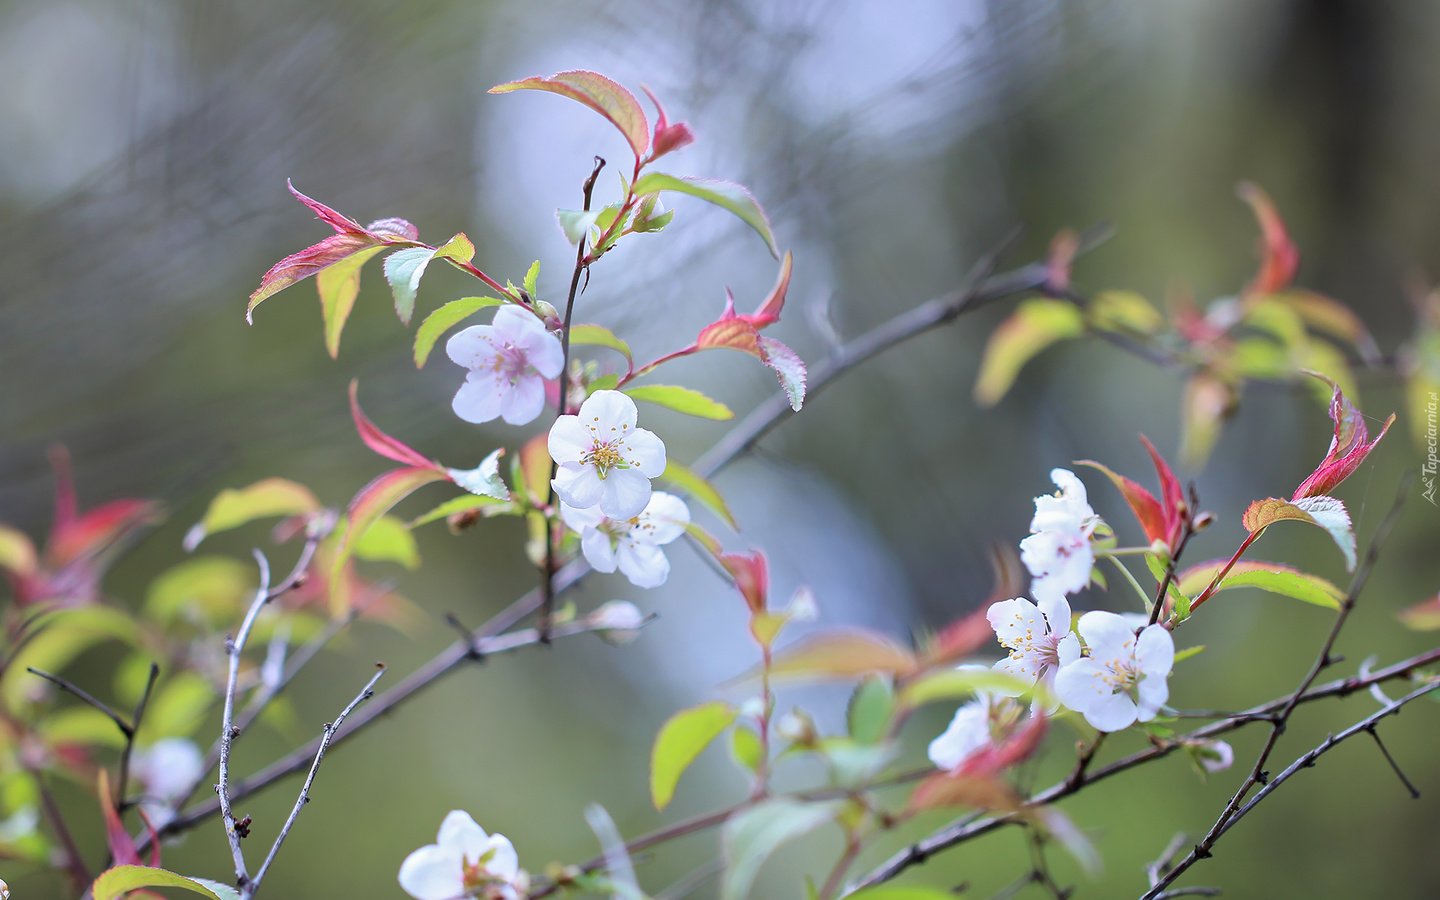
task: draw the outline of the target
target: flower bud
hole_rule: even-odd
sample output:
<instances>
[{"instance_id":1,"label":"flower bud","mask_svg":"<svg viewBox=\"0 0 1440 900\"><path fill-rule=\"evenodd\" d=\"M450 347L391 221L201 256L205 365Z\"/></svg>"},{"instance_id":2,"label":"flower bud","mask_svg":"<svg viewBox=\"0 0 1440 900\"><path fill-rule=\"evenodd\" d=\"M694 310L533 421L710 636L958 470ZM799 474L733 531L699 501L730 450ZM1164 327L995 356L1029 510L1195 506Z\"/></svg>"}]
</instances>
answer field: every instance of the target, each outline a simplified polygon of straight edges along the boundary
<instances>
[{"instance_id":1,"label":"flower bud","mask_svg":"<svg viewBox=\"0 0 1440 900\"><path fill-rule=\"evenodd\" d=\"M647 619L632 602L618 600L614 600L604 604L589 616L588 622L591 626L602 631L604 639L614 644L625 644L634 640Z\"/></svg>"}]
</instances>

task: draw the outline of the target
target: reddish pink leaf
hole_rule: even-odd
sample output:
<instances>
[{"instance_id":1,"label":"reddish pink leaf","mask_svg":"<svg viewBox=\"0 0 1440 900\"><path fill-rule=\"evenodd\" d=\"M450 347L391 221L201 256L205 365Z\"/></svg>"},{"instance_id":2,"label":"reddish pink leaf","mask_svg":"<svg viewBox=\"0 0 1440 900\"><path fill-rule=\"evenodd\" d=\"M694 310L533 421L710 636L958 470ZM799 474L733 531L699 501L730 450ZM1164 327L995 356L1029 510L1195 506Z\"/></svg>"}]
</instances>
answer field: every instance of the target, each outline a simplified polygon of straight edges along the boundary
<instances>
[{"instance_id":1,"label":"reddish pink leaf","mask_svg":"<svg viewBox=\"0 0 1440 900\"><path fill-rule=\"evenodd\" d=\"M668 153L688 145L694 141L694 134L685 122L669 123L663 106L648 86L642 85L642 89L656 107L658 119L655 125L649 160L653 161Z\"/></svg>"},{"instance_id":2,"label":"reddish pink leaf","mask_svg":"<svg viewBox=\"0 0 1440 900\"><path fill-rule=\"evenodd\" d=\"M1391 414L1374 440L1369 442L1368 427L1360 410L1351 404L1334 381L1320 374L1312 372L1310 374L1329 383L1333 387L1330 415L1334 423L1334 433L1327 455L1312 473L1301 483L1292 496L1292 501L1308 497L1328 494L1358 467L1384 436L1396 416Z\"/></svg>"},{"instance_id":3,"label":"reddish pink leaf","mask_svg":"<svg viewBox=\"0 0 1440 900\"><path fill-rule=\"evenodd\" d=\"M1012 732L1001 742L983 748L965 759L951 774L963 776L984 777L996 775L1012 766L1029 758L1038 748L1046 732L1048 720L1043 712L1037 711L1026 720L1024 725Z\"/></svg>"},{"instance_id":4,"label":"reddish pink leaf","mask_svg":"<svg viewBox=\"0 0 1440 900\"><path fill-rule=\"evenodd\" d=\"M449 479L445 471L427 462L426 465L389 470L372 480L357 493L348 506L346 528L331 566L330 579L333 584L341 579L355 541L361 535L377 520L388 512L396 505L421 487L434 482Z\"/></svg>"},{"instance_id":5,"label":"reddish pink leaf","mask_svg":"<svg viewBox=\"0 0 1440 900\"><path fill-rule=\"evenodd\" d=\"M1173 549L1181 531L1182 519L1185 507L1184 492L1181 484L1171 468L1147 437L1143 433L1138 436L1151 458L1161 485L1166 530L1163 538Z\"/></svg>"},{"instance_id":6,"label":"reddish pink leaf","mask_svg":"<svg viewBox=\"0 0 1440 900\"><path fill-rule=\"evenodd\" d=\"M49 457L54 477L54 518L52 526L52 533L71 522L77 514L77 501L74 485L70 454L65 446L56 444L50 448Z\"/></svg>"},{"instance_id":7,"label":"reddish pink leaf","mask_svg":"<svg viewBox=\"0 0 1440 900\"><path fill-rule=\"evenodd\" d=\"M978 776L961 776L946 772L938 772L929 776L918 785L912 794L908 806L911 811L917 811L953 807L966 807L1001 813L1018 812L1022 807L1022 800L1011 785L999 778Z\"/></svg>"},{"instance_id":8,"label":"reddish pink leaf","mask_svg":"<svg viewBox=\"0 0 1440 900\"><path fill-rule=\"evenodd\" d=\"M1166 540L1167 529L1165 512L1159 500L1147 489L1127 477L1120 475L1101 463L1091 460L1078 460L1077 464L1091 467L1104 473L1120 491L1139 522L1148 540Z\"/></svg>"},{"instance_id":9,"label":"reddish pink leaf","mask_svg":"<svg viewBox=\"0 0 1440 900\"><path fill-rule=\"evenodd\" d=\"M780 270L775 283L770 292L755 313L745 317L758 330L778 321L786 299L791 278L793 263L791 252L787 251L782 259Z\"/></svg>"},{"instance_id":10,"label":"reddish pink leaf","mask_svg":"<svg viewBox=\"0 0 1440 900\"><path fill-rule=\"evenodd\" d=\"M1440 630L1440 592L1435 596L1404 608L1397 613L1402 623L1413 630Z\"/></svg>"},{"instance_id":11,"label":"reddish pink leaf","mask_svg":"<svg viewBox=\"0 0 1440 900\"><path fill-rule=\"evenodd\" d=\"M1269 196L1260 187L1245 181L1238 187L1239 196L1250 205L1259 223L1262 234L1261 242L1262 262L1259 272L1247 289L1247 293L1266 294L1278 292L1290 284L1298 267L1299 254Z\"/></svg>"},{"instance_id":12,"label":"reddish pink leaf","mask_svg":"<svg viewBox=\"0 0 1440 900\"><path fill-rule=\"evenodd\" d=\"M111 502L86 512L55 531L46 550L47 565L58 568L81 558L93 556L107 548L132 528L156 520L159 512L159 505L148 500L124 499Z\"/></svg>"},{"instance_id":13,"label":"reddish pink leaf","mask_svg":"<svg viewBox=\"0 0 1440 900\"><path fill-rule=\"evenodd\" d=\"M986 616L990 604L986 603L969 615L955 621L941 629L926 646L920 661L921 667L927 669L953 663L972 654L977 650L992 643L995 638L993 629Z\"/></svg>"},{"instance_id":14,"label":"reddish pink leaf","mask_svg":"<svg viewBox=\"0 0 1440 900\"><path fill-rule=\"evenodd\" d=\"M358 381L352 380L350 387L350 403L353 420L360 438L371 450L384 457L411 466L434 469L443 473L444 468L407 445L383 432L364 414L358 403Z\"/></svg>"},{"instance_id":15,"label":"reddish pink leaf","mask_svg":"<svg viewBox=\"0 0 1440 900\"><path fill-rule=\"evenodd\" d=\"M758 550L750 553L723 553L718 555L717 559L733 578L737 587L745 598L748 606L752 613L758 613L766 610L768 595L768 565L764 554Z\"/></svg>"},{"instance_id":16,"label":"reddish pink leaf","mask_svg":"<svg viewBox=\"0 0 1440 900\"><path fill-rule=\"evenodd\" d=\"M1051 292L1063 293L1069 290L1073 260L1079 248L1079 238L1073 231L1066 229L1060 232L1052 239L1047 260L1047 287Z\"/></svg>"},{"instance_id":17,"label":"reddish pink leaf","mask_svg":"<svg viewBox=\"0 0 1440 900\"><path fill-rule=\"evenodd\" d=\"M587 70L572 70L558 73L547 78L537 76L503 84L490 88L489 93L498 94L522 90L536 90L550 92L576 101L590 108L614 124L630 145L638 162L644 156L650 141L648 121L638 101L627 89L605 76Z\"/></svg>"},{"instance_id":18,"label":"reddish pink leaf","mask_svg":"<svg viewBox=\"0 0 1440 900\"><path fill-rule=\"evenodd\" d=\"M726 307L720 318L702 329L695 344L697 349L734 349L761 358L758 340L759 336L756 326L746 317L737 316L734 312L732 296L728 290Z\"/></svg>"},{"instance_id":19,"label":"reddish pink leaf","mask_svg":"<svg viewBox=\"0 0 1440 900\"><path fill-rule=\"evenodd\" d=\"M155 831L148 818L140 811L141 819L150 835L150 860L148 864L142 860L132 838L111 802L108 772L101 768L97 778L97 789L105 825L107 845L116 865L148 865L156 868L160 865L159 844Z\"/></svg>"}]
</instances>

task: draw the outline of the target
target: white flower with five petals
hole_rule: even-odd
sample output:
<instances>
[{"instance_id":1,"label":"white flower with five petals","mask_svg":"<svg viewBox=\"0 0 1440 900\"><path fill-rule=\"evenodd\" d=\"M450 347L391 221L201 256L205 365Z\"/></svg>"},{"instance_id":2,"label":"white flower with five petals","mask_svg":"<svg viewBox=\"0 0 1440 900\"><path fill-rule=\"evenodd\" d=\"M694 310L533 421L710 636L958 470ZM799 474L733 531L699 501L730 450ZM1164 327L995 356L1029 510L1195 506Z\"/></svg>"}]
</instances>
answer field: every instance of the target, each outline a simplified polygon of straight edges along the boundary
<instances>
[{"instance_id":1,"label":"white flower with five petals","mask_svg":"<svg viewBox=\"0 0 1440 900\"><path fill-rule=\"evenodd\" d=\"M650 479L659 476L667 466L664 443L650 431L636 427L637 411L633 400L622 392L611 390L598 390L583 402L577 415L559 416L548 435L548 450L558 468L552 485L562 501L578 511L597 507L603 516L618 520L629 519L643 512L651 497Z\"/></svg>"},{"instance_id":2,"label":"white flower with five petals","mask_svg":"<svg viewBox=\"0 0 1440 900\"><path fill-rule=\"evenodd\" d=\"M516 900L522 895L529 877L519 869L518 857L510 841L500 834L488 835L466 812L454 810L447 814L439 829L436 843L422 847L409 854L400 867L398 879L403 890L417 900L454 900L459 897L475 897L490 900Z\"/></svg>"},{"instance_id":3,"label":"white flower with five petals","mask_svg":"<svg viewBox=\"0 0 1440 900\"><path fill-rule=\"evenodd\" d=\"M689 507L678 496L655 490L642 512L627 519L616 519L605 516L598 507L578 509L562 501L560 511L565 524L580 535L582 552L592 567L599 572L613 572L618 568L636 587L649 588L662 585L668 576L669 563L661 547L679 538L690 521Z\"/></svg>"},{"instance_id":4,"label":"white flower with five petals","mask_svg":"<svg viewBox=\"0 0 1440 900\"><path fill-rule=\"evenodd\" d=\"M976 691L974 700L958 708L946 730L929 743L927 752L930 760L939 770L954 770L980 751L1002 742L1012 734L1021 720L1023 711L1019 702L996 691L981 689ZM973 665L958 666L956 671L986 671L985 666Z\"/></svg>"},{"instance_id":5,"label":"white flower with five petals","mask_svg":"<svg viewBox=\"0 0 1440 900\"><path fill-rule=\"evenodd\" d=\"M1083 589L1089 582L1095 558L1089 538L1101 521L1089 504L1085 487L1075 474L1061 467L1050 472L1051 480L1060 488L1059 493L1035 497L1036 511L1030 526L1032 534L1020 542L1022 561L1032 575L1032 594L1038 602L1046 603Z\"/></svg>"},{"instance_id":6,"label":"white flower with five petals","mask_svg":"<svg viewBox=\"0 0 1440 900\"><path fill-rule=\"evenodd\" d=\"M1028 682L1039 682L1048 688L1052 685L1057 671L1081 657L1080 641L1070 630L1071 610L1067 600L1063 595L1038 605L1022 598L999 601L990 606L986 615L999 641L1010 653L994 665L994 669Z\"/></svg>"},{"instance_id":7,"label":"white flower with five petals","mask_svg":"<svg viewBox=\"0 0 1440 900\"><path fill-rule=\"evenodd\" d=\"M534 420L545 407L545 380L559 377L563 363L563 353L560 341L535 315L515 305L505 305L497 311L492 324L468 327L452 336L445 346L451 361L470 370L451 406L461 419L473 423L487 422L499 417L510 424L521 425Z\"/></svg>"},{"instance_id":8,"label":"white flower with five petals","mask_svg":"<svg viewBox=\"0 0 1440 900\"><path fill-rule=\"evenodd\" d=\"M1170 633L1161 625L1148 625L1137 634L1123 616L1095 610L1080 617L1077 627L1090 655L1062 667L1055 680L1055 692L1066 707L1082 714L1092 726L1103 732L1119 731L1136 722L1152 720L1168 699L1168 680L1174 661L1174 644Z\"/></svg>"}]
</instances>

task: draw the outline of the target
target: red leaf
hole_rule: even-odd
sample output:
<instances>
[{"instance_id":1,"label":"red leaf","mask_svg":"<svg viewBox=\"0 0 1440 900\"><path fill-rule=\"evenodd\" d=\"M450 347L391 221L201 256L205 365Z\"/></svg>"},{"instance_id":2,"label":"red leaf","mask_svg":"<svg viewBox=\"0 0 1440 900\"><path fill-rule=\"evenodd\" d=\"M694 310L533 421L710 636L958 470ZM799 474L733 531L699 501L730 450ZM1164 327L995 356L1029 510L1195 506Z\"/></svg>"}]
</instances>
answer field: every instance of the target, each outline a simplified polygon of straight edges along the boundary
<instances>
[{"instance_id":1,"label":"red leaf","mask_svg":"<svg viewBox=\"0 0 1440 900\"><path fill-rule=\"evenodd\" d=\"M1036 751L1046 732L1048 720L1044 713L1037 711L1030 716L1023 725L1007 736L1002 742L985 747L966 758L951 774L961 776L986 777L995 775L1028 758Z\"/></svg>"},{"instance_id":2,"label":"red leaf","mask_svg":"<svg viewBox=\"0 0 1440 900\"><path fill-rule=\"evenodd\" d=\"M1167 529L1165 512L1159 500L1147 489L1131 479L1115 472L1101 463L1091 460L1078 460L1077 464L1091 467L1100 471L1108 477L1120 492L1133 511L1148 540L1167 540Z\"/></svg>"},{"instance_id":3,"label":"red leaf","mask_svg":"<svg viewBox=\"0 0 1440 900\"><path fill-rule=\"evenodd\" d=\"M1262 260L1261 267L1255 278L1247 288L1246 293L1267 294L1278 292L1290 284L1298 267L1299 254L1269 196L1260 187L1248 182L1242 182L1238 189L1239 196L1250 205L1259 223L1262 234L1261 244Z\"/></svg>"},{"instance_id":4,"label":"red leaf","mask_svg":"<svg viewBox=\"0 0 1440 900\"><path fill-rule=\"evenodd\" d=\"M979 649L993 642L995 633L986 616L990 604L986 603L970 614L942 628L926 646L920 662L922 668L931 668L954 662L970 655Z\"/></svg>"},{"instance_id":5,"label":"red leaf","mask_svg":"<svg viewBox=\"0 0 1440 900\"><path fill-rule=\"evenodd\" d=\"M156 519L159 509L158 505L150 501L134 499L124 499L108 503L87 512L56 529L46 549L47 565L58 568L82 557L95 555L111 545L133 527Z\"/></svg>"},{"instance_id":6,"label":"red leaf","mask_svg":"<svg viewBox=\"0 0 1440 900\"><path fill-rule=\"evenodd\" d=\"M1384 436L1396 416L1391 414L1374 440L1369 442L1368 427L1360 410L1351 404L1334 381L1318 373L1310 372L1314 376L1329 383L1333 387L1330 415L1334 423L1334 434L1327 455L1311 474L1301 483L1292 496L1292 500L1327 494L1347 478L1364 460Z\"/></svg>"},{"instance_id":7,"label":"red leaf","mask_svg":"<svg viewBox=\"0 0 1440 900\"><path fill-rule=\"evenodd\" d=\"M449 478L445 471L430 465L389 470L378 476L362 488L351 501L347 509L346 527L331 565L329 576L331 584L341 583L355 542L374 522L415 491L427 484Z\"/></svg>"},{"instance_id":8,"label":"red leaf","mask_svg":"<svg viewBox=\"0 0 1440 900\"><path fill-rule=\"evenodd\" d=\"M108 772L102 768L98 774L97 789L105 825L107 845L111 855L116 864L136 865L147 865L140 857L134 842L111 802ZM148 819L140 812L142 820L151 837L149 866L156 867L160 866L159 844L155 830Z\"/></svg>"},{"instance_id":9,"label":"red leaf","mask_svg":"<svg viewBox=\"0 0 1440 900\"><path fill-rule=\"evenodd\" d=\"M768 567L766 558L762 552L757 551L750 553L721 553L716 558L732 577L737 587L745 598L748 606L752 613L758 613L766 610L768 593Z\"/></svg>"},{"instance_id":10,"label":"red leaf","mask_svg":"<svg viewBox=\"0 0 1440 900\"><path fill-rule=\"evenodd\" d=\"M686 122L669 123L663 106L648 86L642 85L642 89L656 107L658 119L655 125L649 160L653 161L668 153L688 145L694 141L694 135Z\"/></svg>"},{"instance_id":11,"label":"red leaf","mask_svg":"<svg viewBox=\"0 0 1440 900\"><path fill-rule=\"evenodd\" d=\"M918 665L913 653L883 635L857 629L824 632L807 637L777 654L770 670L772 676L803 678L850 678L876 673L905 677L915 673Z\"/></svg>"},{"instance_id":12,"label":"red leaf","mask_svg":"<svg viewBox=\"0 0 1440 900\"><path fill-rule=\"evenodd\" d=\"M1180 533L1182 516L1184 511L1184 492L1180 482L1170 467L1147 437L1143 433L1138 436L1151 458L1161 485L1166 532L1162 537L1173 550Z\"/></svg>"},{"instance_id":13,"label":"red leaf","mask_svg":"<svg viewBox=\"0 0 1440 900\"><path fill-rule=\"evenodd\" d=\"M550 92L576 101L590 108L614 124L630 145L638 162L648 149L650 137L648 121L638 101L627 89L605 76L586 70L572 70L558 73L548 78L537 76L503 84L490 88L489 93L507 93L518 90L536 90Z\"/></svg>"},{"instance_id":14,"label":"red leaf","mask_svg":"<svg viewBox=\"0 0 1440 900\"><path fill-rule=\"evenodd\" d=\"M767 296L755 313L744 317L758 330L778 321L785 302L792 274L793 262L791 253L787 251L782 259L776 282Z\"/></svg>"},{"instance_id":15,"label":"red leaf","mask_svg":"<svg viewBox=\"0 0 1440 900\"><path fill-rule=\"evenodd\" d=\"M52 534L73 520L76 516L77 508L70 454L65 446L56 444L50 448L49 457L54 475L54 518L52 528Z\"/></svg>"},{"instance_id":16,"label":"red leaf","mask_svg":"<svg viewBox=\"0 0 1440 900\"><path fill-rule=\"evenodd\" d=\"M747 317L736 316L733 307L733 297L727 289L727 305L720 318L702 329L695 344L696 349L733 349L761 358L758 329Z\"/></svg>"},{"instance_id":17,"label":"red leaf","mask_svg":"<svg viewBox=\"0 0 1440 900\"><path fill-rule=\"evenodd\" d=\"M383 432L364 414L358 403L358 381L352 380L350 387L350 401L352 416L358 433L363 442L373 451L384 457L407 465L435 470L443 474L444 468L407 445Z\"/></svg>"},{"instance_id":18,"label":"red leaf","mask_svg":"<svg viewBox=\"0 0 1440 900\"><path fill-rule=\"evenodd\" d=\"M1073 260L1079 248L1079 238L1073 231L1066 229L1060 232L1052 239L1046 263L1047 267L1047 287L1051 292L1063 293L1069 290Z\"/></svg>"},{"instance_id":19,"label":"red leaf","mask_svg":"<svg viewBox=\"0 0 1440 900\"><path fill-rule=\"evenodd\" d=\"M952 807L970 807L998 813L1018 812L1022 807L1022 800L1012 787L1002 779L990 777L959 776L946 772L938 772L929 776L918 785L912 794L909 803L909 810L914 811Z\"/></svg>"}]
</instances>

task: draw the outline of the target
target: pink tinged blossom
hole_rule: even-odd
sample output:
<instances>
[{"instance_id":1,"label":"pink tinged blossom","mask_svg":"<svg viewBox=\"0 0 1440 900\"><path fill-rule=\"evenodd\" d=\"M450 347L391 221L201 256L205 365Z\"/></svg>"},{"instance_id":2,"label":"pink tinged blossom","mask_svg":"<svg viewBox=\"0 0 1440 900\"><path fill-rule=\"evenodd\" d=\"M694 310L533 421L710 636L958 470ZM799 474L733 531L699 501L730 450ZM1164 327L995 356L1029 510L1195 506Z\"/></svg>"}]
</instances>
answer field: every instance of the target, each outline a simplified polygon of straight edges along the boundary
<instances>
[{"instance_id":1,"label":"pink tinged blossom","mask_svg":"<svg viewBox=\"0 0 1440 900\"><path fill-rule=\"evenodd\" d=\"M469 370L465 381L455 396L452 405L456 414L465 421L479 424L500 417L509 424L522 425L534 420L543 410L545 403L545 381L559 376L563 365L563 353L560 341L536 316L517 306L507 305L498 310L491 325L472 326L453 335L446 344L447 354L453 362Z\"/></svg>"},{"instance_id":2,"label":"pink tinged blossom","mask_svg":"<svg viewBox=\"0 0 1440 900\"><path fill-rule=\"evenodd\" d=\"M447 814L440 827L436 843L419 848L408 856L400 867L398 879L403 890L417 900L452 900L459 897L499 898L510 900L521 897L528 878L519 868L517 855L511 842L501 834L489 835L464 811L454 810Z\"/></svg>"},{"instance_id":3,"label":"pink tinged blossom","mask_svg":"<svg viewBox=\"0 0 1440 900\"><path fill-rule=\"evenodd\" d=\"M650 501L652 491L650 481L665 471L666 455L663 442L650 431L636 428L637 411L633 400L620 391L599 390L585 400L577 414L558 417L548 436L548 450L558 468L552 485L562 501L577 510L596 508L603 517L618 520L626 520L639 515Z\"/></svg>"},{"instance_id":4,"label":"pink tinged blossom","mask_svg":"<svg viewBox=\"0 0 1440 900\"><path fill-rule=\"evenodd\" d=\"M655 491L640 514L627 519L607 518L598 507L579 510L562 501L561 516L565 524L580 535L582 552L593 568L607 573L619 570L634 585L645 588L656 587L665 582L669 571L669 562L661 548L683 535L690 520L690 513L684 501L670 493Z\"/></svg>"},{"instance_id":5,"label":"pink tinged blossom","mask_svg":"<svg viewBox=\"0 0 1440 900\"><path fill-rule=\"evenodd\" d=\"M1080 642L1069 630L1071 614L1070 606L1062 595L1049 602L1038 605L1022 598L999 601L989 607L987 617L1000 643L1009 651L1009 655L995 664L994 669L1029 682L1039 682L1048 687L1054 682L1056 671L1080 658Z\"/></svg>"},{"instance_id":6,"label":"pink tinged blossom","mask_svg":"<svg viewBox=\"0 0 1440 900\"><path fill-rule=\"evenodd\" d=\"M1035 498L1036 511L1030 526L1032 534L1020 542L1021 558L1032 576L1032 593L1041 603L1051 603L1085 587L1089 582L1095 559L1089 538L1100 521L1089 504L1084 484L1069 470L1057 468L1050 473L1060 492Z\"/></svg>"},{"instance_id":7,"label":"pink tinged blossom","mask_svg":"<svg viewBox=\"0 0 1440 900\"><path fill-rule=\"evenodd\" d=\"M1023 712L1020 704L1015 700L987 690L978 690L973 701L959 707L946 730L928 745L928 758L939 769L948 771L957 769L982 751L1003 744L1018 728ZM959 671L984 671L984 666L967 665L958 667Z\"/></svg>"},{"instance_id":8,"label":"pink tinged blossom","mask_svg":"<svg viewBox=\"0 0 1440 900\"><path fill-rule=\"evenodd\" d=\"M1123 617L1112 613L1096 611L1081 616L1077 628L1089 651L1089 656L1062 666L1055 680L1056 693L1064 706L1083 715L1092 726L1105 733L1121 730L1136 722L1152 720L1168 699L1168 678L1174 663L1174 645L1170 633L1161 625L1146 626L1137 636L1131 624Z\"/></svg>"}]
</instances>

